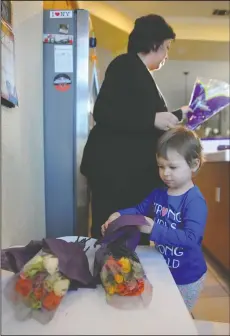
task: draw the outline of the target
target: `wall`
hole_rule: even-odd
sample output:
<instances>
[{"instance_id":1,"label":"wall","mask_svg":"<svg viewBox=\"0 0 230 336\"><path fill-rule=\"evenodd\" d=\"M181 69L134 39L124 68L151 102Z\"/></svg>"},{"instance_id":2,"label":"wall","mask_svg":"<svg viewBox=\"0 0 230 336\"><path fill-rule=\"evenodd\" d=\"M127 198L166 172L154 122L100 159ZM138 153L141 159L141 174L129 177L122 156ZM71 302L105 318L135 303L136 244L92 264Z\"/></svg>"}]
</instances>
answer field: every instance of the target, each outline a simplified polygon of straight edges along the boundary
<instances>
[{"instance_id":1,"label":"wall","mask_svg":"<svg viewBox=\"0 0 230 336\"><path fill-rule=\"evenodd\" d=\"M107 68L109 64L112 60L114 58L113 53L109 50L99 46L97 48L97 57L98 61L97 63L99 79L100 84L101 84L104 78L105 73Z\"/></svg>"},{"instance_id":2,"label":"wall","mask_svg":"<svg viewBox=\"0 0 230 336\"><path fill-rule=\"evenodd\" d=\"M188 104L192 91L195 80L198 76L208 78L217 79L229 82L229 75L230 67L229 62L217 61L195 61L169 60L160 71L156 71L153 75L168 104L170 109L175 109ZM105 71L109 64L115 56L111 51L100 46L97 47L98 66L98 70L100 82L103 82ZM188 71L187 80L187 99L185 99L185 78L184 71Z\"/></svg>"},{"instance_id":3,"label":"wall","mask_svg":"<svg viewBox=\"0 0 230 336\"><path fill-rule=\"evenodd\" d=\"M42 1L37 1L33 2L29 1L13 1L14 22L16 57L16 80L20 106L15 109L8 109L3 107L1 112L2 122L1 136L2 144L2 233L2 247L17 244L24 244L33 239L40 239L44 237L45 233L44 188L43 132L43 109L42 92L43 88L42 81Z\"/></svg>"},{"instance_id":4,"label":"wall","mask_svg":"<svg viewBox=\"0 0 230 336\"><path fill-rule=\"evenodd\" d=\"M169 60L160 71L154 72L154 77L166 100L168 104L170 109L175 109L188 104L189 102L193 87L195 81L197 76L205 77L209 79L217 79L229 82L229 62L201 61L179 61ZM187 76L187 99L185 99L185 76L182 72L187 71L190 73Z\"/></svg>"},{"instance_id":5,"label":"wall","mask_svg":"<svg viewBox=\"0 0 230 336\"><path fill-rule=\"evenodd\" d=\"M168 104L170 110L176 109L184 105L188 105L193 88L193 86L197 76L209 79L217 79L229 83L229 62L217 61L195 61L169 60L161 70L154 73L154 77L164 96ZM229 136L230 129L229 114L229 107L228 107L212 118L208 122L208 127L219 130L222 136ZM185 88L185 78L184 71L188 71L187 80L187 95Z\"/></svg>"}]
</instances>

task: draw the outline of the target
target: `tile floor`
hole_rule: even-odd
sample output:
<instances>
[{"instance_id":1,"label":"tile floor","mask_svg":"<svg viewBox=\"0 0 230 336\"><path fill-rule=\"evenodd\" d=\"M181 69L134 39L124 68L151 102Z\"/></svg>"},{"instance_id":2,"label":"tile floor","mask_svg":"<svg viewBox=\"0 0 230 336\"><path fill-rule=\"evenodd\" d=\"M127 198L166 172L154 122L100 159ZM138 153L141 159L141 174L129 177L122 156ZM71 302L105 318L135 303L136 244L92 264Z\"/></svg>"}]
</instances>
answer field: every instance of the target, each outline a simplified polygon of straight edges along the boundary
<instances>
[{"instance_id":1,"label":"tile floor","mask_svg":"<svg viewBox=\"0 0 230 336\"><path fill-rule=\"evenodd\" d=\"M227 278L217 266L213 262L207 255L206 259L208 266L208 271L206 279L205 286L201 295L197 303L194 308L192 313L195 319L200 320L204 320L209 321L230 323L230 294L229 277Z\"/></svg>"}]
</instances>

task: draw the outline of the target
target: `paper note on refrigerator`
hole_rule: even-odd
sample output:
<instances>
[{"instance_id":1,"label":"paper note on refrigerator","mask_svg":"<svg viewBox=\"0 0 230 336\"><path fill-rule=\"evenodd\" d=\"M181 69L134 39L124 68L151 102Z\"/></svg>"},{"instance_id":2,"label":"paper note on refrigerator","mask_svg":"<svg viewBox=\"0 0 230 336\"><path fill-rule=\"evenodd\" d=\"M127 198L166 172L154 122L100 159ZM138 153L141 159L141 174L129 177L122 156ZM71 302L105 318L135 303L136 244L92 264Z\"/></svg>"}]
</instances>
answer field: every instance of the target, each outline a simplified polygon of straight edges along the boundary
<instances>
[{"instance_id":1,"label":"paper note on refrigerator","mask_svg":"<svg viewBox=\"0 0 230 336\"><path fill-rule=\"evenodd\" d=\"M69 45L55 45L54 48L54 68L55 73L72 73L73 71L73 46Z\"/></svg>"}]
</instances>

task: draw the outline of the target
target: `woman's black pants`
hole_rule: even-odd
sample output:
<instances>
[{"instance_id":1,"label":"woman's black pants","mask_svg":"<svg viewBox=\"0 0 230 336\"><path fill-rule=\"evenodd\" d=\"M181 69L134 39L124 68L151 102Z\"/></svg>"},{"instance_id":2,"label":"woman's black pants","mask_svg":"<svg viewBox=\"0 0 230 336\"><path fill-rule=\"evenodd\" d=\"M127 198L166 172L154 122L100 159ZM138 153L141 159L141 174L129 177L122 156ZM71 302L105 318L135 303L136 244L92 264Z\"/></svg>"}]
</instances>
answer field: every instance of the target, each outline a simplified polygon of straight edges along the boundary
<instances>
[{"instance_id":1,"label":"woman's black pants","mask_svg":"<svg viewBox=\"0 0 230 336\"><path fill-rule=\"evenodd\" d=\"M99 239L101 236L101 227L105 222L111 214L117 211L131 206L130 201L125 199L122 196L118 197L111 196L107 197L101 194L100 190L92 190L91 196L92 195L91 203L92 211L92 221L91 234L92 238ZM141 238L139 244L140 245L149 245L149 235L145 234L141 234Z\"/></svg>"}]
</instances>

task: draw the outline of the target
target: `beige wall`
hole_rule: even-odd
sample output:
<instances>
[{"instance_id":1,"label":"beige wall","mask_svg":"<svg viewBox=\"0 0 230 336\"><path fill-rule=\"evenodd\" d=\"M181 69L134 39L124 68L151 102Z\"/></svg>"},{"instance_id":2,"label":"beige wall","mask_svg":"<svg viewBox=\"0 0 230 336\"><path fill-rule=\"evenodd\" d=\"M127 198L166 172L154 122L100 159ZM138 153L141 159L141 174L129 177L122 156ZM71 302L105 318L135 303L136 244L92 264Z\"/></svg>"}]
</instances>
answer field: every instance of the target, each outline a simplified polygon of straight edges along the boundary
<instances>
[{"instance_id":1,"label":"beige wall","mask_svg":"<svg viewBox=\"0 0 230 336\"><path fill-rule=\"evenodd\" d=\"M98 58L97 65L99 78L100 84L101 84L104 79L105 72L109 64L112 60L114 57L111 51L102 47L97 47L97 60Z\"/></svg>"},{"instance_id":2,"label":"beige wall","mask_svg":"<svg viewBox=\"0 0 230 336\"><path fill-rule=\"evenodd\" d=\"M222 81L229 82L229 73L230 67L229 62L211 61L184 61L180 60L176 61L172 60L167 62L165 66L161 70L154 73L154 77L164 96L168 104L170 110L176 109L184 105L188 104L190 99L196 77L200 76L209 79L217 79ZM221 116L221 123L220 128L222 136L228 136L230 127L229 118L229 106L219 113L218 119ZM216 128L219 123L217 118L213 117L209 122L209 127ZM184 71L189 71L187 79L187 100L185 100L185 78Z\"/></svg>"},{"instance_id":3,"label":"beige wall","mask_svg":"<svg viewBox=\"0 0 230 336\"><path fill-rule=\"evenodd\" d=\"M195 81L198 76L203 77L210 79L217 79L229 82L229 71L230 69L229 62L209 61L191 61L173 60L169 60L164 66L161 70L154 72L154 77L157 83L163 94L166 99L170 109L178 108L181 106L186 104L185 97L185 75L183 74L184 70L189 72L187 79L188 95L187 94L188 99L187 104L188 104L192 92L193 86Z\"/></svg>"},{"instance_id":4,"label":"beige wall","mask_svg":"<svg viewBox=\"0 0 230 336\"><path fill-rule=\"evenodd\" d=\"M44 175L43 134L42 67L42 1L37 1L33 2L29 1L13 1L14 21L16 56L16 80L20 106L15 109L2 108L1 114L2 120L1 138L2 144L2 217L2 246L5 247L10 245L27 243L30 239L39 239L44 237L45 233L44 196Z\"/></svg>"}]
</instances>

